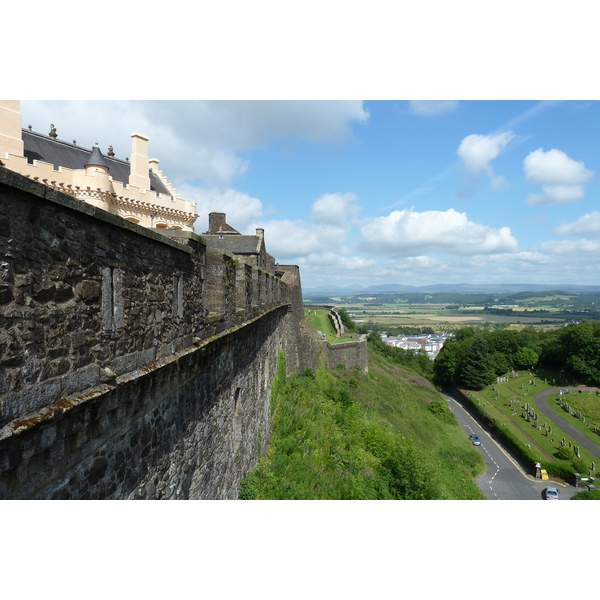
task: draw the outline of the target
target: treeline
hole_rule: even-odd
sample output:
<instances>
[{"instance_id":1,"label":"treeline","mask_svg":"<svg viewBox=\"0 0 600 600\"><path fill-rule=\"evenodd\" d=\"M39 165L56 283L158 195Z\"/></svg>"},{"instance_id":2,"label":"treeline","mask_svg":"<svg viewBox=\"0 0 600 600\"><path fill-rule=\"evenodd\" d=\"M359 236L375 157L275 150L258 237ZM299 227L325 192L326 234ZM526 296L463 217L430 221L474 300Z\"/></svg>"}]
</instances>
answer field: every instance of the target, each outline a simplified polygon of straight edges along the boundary
<instances>
[{"instance_id":1,"label":"treeline","mask_svg":"<svg viewBox=\"0 0 600 600\"><path fill-rule=\"evenodd\" d=\"M510 330L476 331L470 327L456 331L454 337L447 340L435 361L433 369L435 384L441 388L456 386L477 391L494 382L497 377L513 370L541 367L563 370L583 384L600 384L600 321L583 321L557 330L542 330L529 327L518 331Z\"/></svg>"}]
</instances>

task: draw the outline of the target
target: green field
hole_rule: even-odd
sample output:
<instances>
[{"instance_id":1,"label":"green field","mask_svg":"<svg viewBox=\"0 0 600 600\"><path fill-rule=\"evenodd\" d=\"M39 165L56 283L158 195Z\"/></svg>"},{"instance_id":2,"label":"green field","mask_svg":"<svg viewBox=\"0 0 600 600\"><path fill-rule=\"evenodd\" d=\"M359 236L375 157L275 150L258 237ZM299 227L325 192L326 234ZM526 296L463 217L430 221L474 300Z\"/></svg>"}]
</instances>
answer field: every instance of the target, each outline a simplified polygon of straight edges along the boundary
<instances>
[{"instance_id":1,"label":"green field","mask_svg":"<svg viewBox=\"0 0 600 600\"><path fill-rule=\"evenodd\" d=\"M594 293L578 294L557 292L520 292L511 294L457 293L408 294L391 293L326 296L305 298L305 304L333 305L346 310L357 325L380 331L386 329L401 328L430 329L437 333L451 332L466 326L478 328L521 328L529 326L548 328L560 327L569 322L591 319L600 320L600 294Z\"/></svg>"}]
</instances>

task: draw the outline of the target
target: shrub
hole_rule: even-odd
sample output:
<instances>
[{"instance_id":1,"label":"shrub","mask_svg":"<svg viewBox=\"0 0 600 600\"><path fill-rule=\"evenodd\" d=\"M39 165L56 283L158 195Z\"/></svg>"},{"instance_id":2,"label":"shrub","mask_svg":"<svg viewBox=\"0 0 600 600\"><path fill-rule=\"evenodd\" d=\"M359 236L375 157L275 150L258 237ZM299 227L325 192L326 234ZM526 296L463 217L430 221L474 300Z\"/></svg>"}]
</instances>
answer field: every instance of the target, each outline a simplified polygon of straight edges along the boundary
<instances>
[{"instance_id":1,"label":"shrub","mask_svg":"<svg viewBox=\"0 0 600 600\"><path fill-rule=\"evenodd\" d=\"M259 483L257 478L254 473L246 474L242 480L240 485L239 496L239 500L252 500L258 498L259 488Z\"/></svg>"},{"instance_id":2,"label":"shrub","mask_svg":"<svg viewBox=\"0 0 600 600\"><path fill-rule=\"evenodd\" d=\"M581 473L585 474L588 470L588 465L583 459L579 458L572 461L572 465L575 473Z\"/></svg>"},{"instance_id":3,"label":"shrub","mask_svg":"<svg viewBox=\"0 0 600 600\"><path fill-rule=\"evenodd\" d=\"M555 454L556 457L562 460L574 461L576 457L573 448L565 445L560 448Z\"/></svg>"},{"instance_id":4,"label":"shrub","mask_svg":"<svg viewBox=\"0 0 600 600\"><path fill-rule=\"evenodd\" d=\"M591 490L585 491L578 492L573 496L572 496L571 500L600 500L600 490Z\"/></svg>"}]
</instances>

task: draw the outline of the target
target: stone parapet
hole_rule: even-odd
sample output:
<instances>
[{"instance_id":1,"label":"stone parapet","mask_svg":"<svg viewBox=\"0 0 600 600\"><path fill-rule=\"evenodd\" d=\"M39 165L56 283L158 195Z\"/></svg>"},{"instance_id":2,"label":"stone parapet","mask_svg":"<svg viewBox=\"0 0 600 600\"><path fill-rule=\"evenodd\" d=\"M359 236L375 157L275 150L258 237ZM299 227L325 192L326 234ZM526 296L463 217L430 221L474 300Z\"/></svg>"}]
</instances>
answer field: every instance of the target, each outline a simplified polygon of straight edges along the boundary
<instances>
[{"instance_id":1,"label":"stone parapet","mask_svg":"<svg viewBox=\"0 0 600 600\"><path fill-rule=\"evenodd\" d=\"M189 346L195 340L213 336L290 300L291 289L278 276L244 264L221 251L207 248L201 237L191 232L147 229L1 167L0 171L0 425L114 376L118 376ZM237 276L243 272L246 278L241 284Z\"/></svg>"}]
</instances>

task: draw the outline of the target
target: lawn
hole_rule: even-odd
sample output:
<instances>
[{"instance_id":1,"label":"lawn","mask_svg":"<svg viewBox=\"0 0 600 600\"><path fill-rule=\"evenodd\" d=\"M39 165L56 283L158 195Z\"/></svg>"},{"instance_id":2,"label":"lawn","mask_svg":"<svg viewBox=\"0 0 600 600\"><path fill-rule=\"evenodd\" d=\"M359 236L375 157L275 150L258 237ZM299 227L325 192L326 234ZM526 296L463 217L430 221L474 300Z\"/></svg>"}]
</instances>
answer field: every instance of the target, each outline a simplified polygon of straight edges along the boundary
<instances>
[{"instance_id":1,"label":"lawn","mask_svg":"<svg viewBox=\"0 0 600 600\"><path fill-rule=\"evenodd\" d=\"M527 372L509 374L479 392L468 392L484 411L512 432L514 437L524 446L528 446L540 461L568 464L556 456L563 438L567 444L577 445L576 441L572 439L559 427L553 422L549 422L544 415L537 416L536 395L545 389L559 387L560 378L551 373L532 374ZM597 467L600 456L595 456L580 447L580 458L589 469L594 461ZM598 402L596 395L574 393L572 397L587 396L591 405L593 398ZM578 427L593 439L593 435L580 420ZM554 408L557 400L550 399L549 404ZM594 441L600 441L598 435ZM534 416L528 413L533 410ZM577 421L573 416L573 421Z\"/></svg>"},{"instance_id":2,"label":"lawn","mask_svg":"<svg viewBox=\"0 0 600 600\"><path fill-rule=\"evenodd\" d=\"M317 331L325 334L324 338L331 344L356 340L354 338L342 337L337 338L335 329L328 315L329 311L325 309L305 308L304 311L309 324Z\"/></svg>"}]
</instances>

